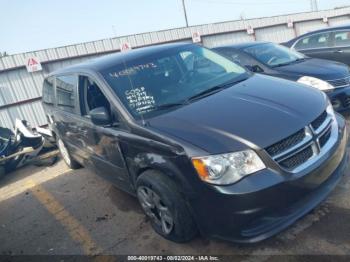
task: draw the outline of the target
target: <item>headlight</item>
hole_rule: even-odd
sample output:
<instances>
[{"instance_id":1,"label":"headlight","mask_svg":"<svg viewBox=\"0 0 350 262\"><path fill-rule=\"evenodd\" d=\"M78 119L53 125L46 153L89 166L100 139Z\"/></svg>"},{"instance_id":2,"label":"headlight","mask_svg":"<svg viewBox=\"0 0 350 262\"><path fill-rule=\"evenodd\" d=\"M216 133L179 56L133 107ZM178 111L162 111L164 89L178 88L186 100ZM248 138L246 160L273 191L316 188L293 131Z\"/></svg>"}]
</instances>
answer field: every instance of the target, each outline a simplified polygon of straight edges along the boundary
<instances>
[{"instance_id":1,"label":"headlight","mask_svg":"<svg viewBox=\"0 0 350 262\"><path fill-rule=\"evenodd\" d=\"M335 113L333 107L330 101L328 99L328 105L326 109L327 113L331 116L334 121L336 121L336 118Z\"/></svg>"},{"instance_id":2,"label":"headlight","mask_svg":"<svg viewBox=\"0 0 350 262\"><path fill-rule=\"evenodd\" d=\"M333 86L327 82L320 79L308 76L303 76L296 81L299 83L300 83L311 86L318 89L323 91L332 90L334 89L334 86Z\"/></svg>"},{"instance_id":3,"label":"headlight","mask_svg":"<svg viewBox=\"0 0 350 262\"><path fill-rule=\"evenodd\" d=\"M238 152L202 157L196 157L191 160L200 178L204 181L213 184L225 185L234 183L246 176L253 173L265 168L265 165L257 154L252 150L247 150Z\"/></svg>"}]
</instances>

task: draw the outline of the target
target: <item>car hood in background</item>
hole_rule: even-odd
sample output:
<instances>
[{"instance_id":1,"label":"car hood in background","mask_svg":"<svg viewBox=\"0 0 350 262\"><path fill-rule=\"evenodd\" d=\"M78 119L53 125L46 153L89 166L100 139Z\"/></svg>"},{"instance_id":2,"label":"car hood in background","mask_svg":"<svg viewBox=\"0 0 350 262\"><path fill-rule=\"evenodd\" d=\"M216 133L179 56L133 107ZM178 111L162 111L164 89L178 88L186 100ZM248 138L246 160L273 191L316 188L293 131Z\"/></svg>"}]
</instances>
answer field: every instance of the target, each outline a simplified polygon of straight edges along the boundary
<instances>
[{"instance_id":1,"label":"car hood in background","mask_svg":"<svg viewBox=\"0 0 350 262\"><path fill-rule=\"evenodd\" d=\"M305 61L299 62L284 66L276 67L272 69L280 73L291 77L295 80L302 76L310 76L318 78L324 80L332 80L337 79L344 78L349 76L349 70L347 65L340 63L328 60L312 58L307 58Z\"/></svg>"},{"instance_id":2,"label":"car hood in background","mask_svg":"<svg viewBox=\"0 0 350 262\"><path fill-rule=\"evenodd\" d=\"M264 148L296 132L311 122L325 110L327 102L323 93L311 87L306 87L290 81L261 75L255 75L250 78L229 88L180 108L156 117L149 120L149 128L154 129L189 142L212 154L242 150L248 147L256 147Z\"/></svg>"}]
</instances>

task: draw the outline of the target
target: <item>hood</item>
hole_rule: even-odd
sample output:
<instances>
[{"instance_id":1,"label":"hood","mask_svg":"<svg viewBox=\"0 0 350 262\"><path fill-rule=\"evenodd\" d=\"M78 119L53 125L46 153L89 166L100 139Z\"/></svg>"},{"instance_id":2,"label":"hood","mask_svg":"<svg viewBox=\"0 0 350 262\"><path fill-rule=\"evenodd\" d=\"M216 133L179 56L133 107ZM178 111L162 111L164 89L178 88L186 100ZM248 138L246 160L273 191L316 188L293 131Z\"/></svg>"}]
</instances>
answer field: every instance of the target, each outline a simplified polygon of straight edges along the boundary
<instances>
[{"instance_id":1,"label":"hood","mask_svg":"<svg viewBox=\"0 0 350 262\"><path fill-rule=\"evenodd\" d=\"M296 132L308 124L323 112L327 106L326 96L321 92L311 87L306 87L290 81L263 75L254 75L248 79L222 91L172 111L148 120L149 128L157 130L190 143L206 151L210 154L214 154L242 150L248 147L257 148L264 148Z\"/></svg>"},{"instance_id":2,"label":"hood","mask_svg":"<svg viewBox=\"0 0 350 262\"><path fill-rule=\"evenodd\" d=\"M289 65L277 67L273 68L273 70L281 74L286 75L290 77L295 80L302 76L310 76L318 78L324 80L332 80L337 79L344 78L349 76L349 70L347 65L340 63L328 60L311 58L307 58L307 59L301 62L295 63Z\"/></svg>"}]
</instances>

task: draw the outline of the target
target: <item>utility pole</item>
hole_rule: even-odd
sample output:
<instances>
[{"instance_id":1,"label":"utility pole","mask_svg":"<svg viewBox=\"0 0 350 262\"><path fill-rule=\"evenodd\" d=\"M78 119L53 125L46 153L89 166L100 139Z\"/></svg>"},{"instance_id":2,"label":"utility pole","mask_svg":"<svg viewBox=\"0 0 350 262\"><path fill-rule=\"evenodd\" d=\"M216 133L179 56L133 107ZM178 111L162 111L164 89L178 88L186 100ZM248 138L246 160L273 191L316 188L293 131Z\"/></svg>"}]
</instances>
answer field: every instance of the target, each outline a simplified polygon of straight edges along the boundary
<instances>
[{"instance_id":1,"label":"utility pole","mask_svg":"<svg viewBox=\"0 0 350 262\"><path fill-rule=\"evenodd\" d=\"M311 10L312 11L318 11L318 0L310 0Z\"/></svg>"},{"instance_id":2,"label":"utility pole","mask_svg":"<svg viewBox=\"0 0 350 262\"><path fill-rule=\"evenodd\" d=\"M186 27L188 27L188 22L186 8L185 4L185 0L182 0L182 3L184 15L186 24Z\"/></svg>"}]
</instances>

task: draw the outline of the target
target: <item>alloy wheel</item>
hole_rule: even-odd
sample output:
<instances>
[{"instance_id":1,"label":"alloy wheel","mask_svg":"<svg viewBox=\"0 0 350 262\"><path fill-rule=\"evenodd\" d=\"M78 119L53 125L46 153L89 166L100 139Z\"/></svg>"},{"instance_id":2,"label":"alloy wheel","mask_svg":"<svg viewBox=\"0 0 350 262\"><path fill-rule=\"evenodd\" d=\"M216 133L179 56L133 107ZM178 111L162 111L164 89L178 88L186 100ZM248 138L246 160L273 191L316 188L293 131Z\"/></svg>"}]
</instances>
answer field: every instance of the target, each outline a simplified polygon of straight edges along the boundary
<instances>
[{"instance_id":1,"label":"alloy wheel","mask_svg":"<svg viewBox=\"0 0 350 262\"><path fill-rule=\"evenodd\" d=\"M163 233L166 235L170 234L174 226L174 220L172 215L168 207L164 203L160 197L150 188L146 186L140 186L137 191L138 198L144 211L157 225L161 227Z\"/></svg>"}]
</instances>

